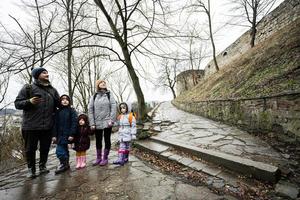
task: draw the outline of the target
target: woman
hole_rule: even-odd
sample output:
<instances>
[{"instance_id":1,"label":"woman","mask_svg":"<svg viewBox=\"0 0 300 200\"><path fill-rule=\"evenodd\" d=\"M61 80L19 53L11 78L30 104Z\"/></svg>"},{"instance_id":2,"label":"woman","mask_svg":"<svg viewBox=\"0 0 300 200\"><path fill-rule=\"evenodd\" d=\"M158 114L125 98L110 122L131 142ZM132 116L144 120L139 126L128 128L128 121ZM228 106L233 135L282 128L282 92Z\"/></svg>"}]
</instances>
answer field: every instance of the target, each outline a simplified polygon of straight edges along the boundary
<instances>
[{"instance_id":1,"label":"woman","mask_svg":"<svg viewBox=\"0 0 300 200\"><path fill-rule=\"evenodd\" d=\"M116 103L114 98L107 89L106 82L103 80L96 80L96 92L91 98L89 104L89 119L92 131L95 131L96 143L96 147L97 155L96 160L92 165L98 165L102 166L107 165L108 161L108 157L111 146L111 137L112 127L114 123L116 116ZM103 153L102 151L102 140L104 134L104 139L105 145Z\"/></svg>"}]
</instances>

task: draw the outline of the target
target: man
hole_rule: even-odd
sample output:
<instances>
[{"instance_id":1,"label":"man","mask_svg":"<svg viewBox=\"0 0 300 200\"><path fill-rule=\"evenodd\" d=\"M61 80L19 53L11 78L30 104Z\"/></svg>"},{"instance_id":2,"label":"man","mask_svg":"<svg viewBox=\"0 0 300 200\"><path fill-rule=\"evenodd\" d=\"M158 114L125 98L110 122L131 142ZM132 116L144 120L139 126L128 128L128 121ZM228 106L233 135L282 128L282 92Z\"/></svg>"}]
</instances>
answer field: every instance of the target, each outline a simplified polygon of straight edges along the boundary
<instances>
[{"instance_id":1,"label":"man","mask_svg":"<svg viewBox=\"0 0 300 200\"><path fill-rule=\"evenodd\" d=\"M39 67L33 69L31 73L34 80L32 85L27 84L23 86L15 100L15 107L18 109L23 110L22 133L23 138L25 142L25 152L28 168L28 178L36 178L36 151L39 143L40 158L39 161L39 175L44 174L50 171L46 168L46 164L51 143L52 136L54 123L54 117L55 111L59 104L59 95L56 89L52 87L49 81L49 77L48 72L45 68Z\"/></svg>"}]
</instances>

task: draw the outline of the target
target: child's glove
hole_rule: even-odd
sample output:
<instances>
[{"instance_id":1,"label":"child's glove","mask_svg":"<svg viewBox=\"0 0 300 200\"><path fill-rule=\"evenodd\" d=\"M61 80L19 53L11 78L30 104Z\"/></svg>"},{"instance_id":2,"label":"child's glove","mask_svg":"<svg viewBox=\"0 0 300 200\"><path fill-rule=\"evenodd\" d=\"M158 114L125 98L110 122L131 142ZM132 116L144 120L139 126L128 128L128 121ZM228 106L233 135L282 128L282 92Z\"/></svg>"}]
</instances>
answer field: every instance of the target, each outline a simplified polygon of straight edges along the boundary
<instances>
[{"instance_id":1,"label":"child's glove","mask_svg":"<svg viewBox=\"0 0 300 200\"><path fill-rule=\"evenodd\" d=\"M131 137L132 140L136 140L136 135L132 135L132 139Z\"/></svg>"}]
</instances>

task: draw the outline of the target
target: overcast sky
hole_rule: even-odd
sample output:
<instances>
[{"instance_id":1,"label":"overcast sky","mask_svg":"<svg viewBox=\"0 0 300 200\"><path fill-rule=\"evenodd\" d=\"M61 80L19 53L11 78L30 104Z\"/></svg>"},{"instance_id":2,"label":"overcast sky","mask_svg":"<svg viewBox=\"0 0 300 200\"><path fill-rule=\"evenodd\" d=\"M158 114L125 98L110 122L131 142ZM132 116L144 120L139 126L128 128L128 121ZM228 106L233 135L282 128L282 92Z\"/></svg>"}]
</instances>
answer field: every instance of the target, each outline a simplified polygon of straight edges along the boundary
<instances>
[{"instance_id":1,"label":"overcast sky","mask_svg":"<svg viewBox=\"0 0 300 200\"><path fill-rule=\"evenodd\" d=\"M28 14L24 10L17 6L21 1L19 0L0 0L0 16L1 22L5 25L9 25L13 24L13 22L8 15L12 15L20 20L26 21ZM233 26L221 30L215 34L215 40L217 52L221 52L223 50L232 43L244 32L249 28ZM230 14L229 9L230 5L226 4L226 0L221 1L219 0L211 0L211 7L213 11L213 24L215 28L219 28L221 26L228 20L227 15ZM160 91L154 90L152 85L147 84L145 81L141 81L142 88L143 88L146 101L159 100L168 100L172 99L171 93L162 94ZM8 97L6 101L9 102L13 101L22 85L13 79L12 79L10 83ZM53 77L53 74L50 73L50 80L57 77ZM277 1L277 3L275 7L280 4L283 0ZM60 94L66 92L60 90ZM204 62L202 68L204 68L205 64ZM54 82L54 86L59 87L55 84Z\"/></svg>"}]
</instances>

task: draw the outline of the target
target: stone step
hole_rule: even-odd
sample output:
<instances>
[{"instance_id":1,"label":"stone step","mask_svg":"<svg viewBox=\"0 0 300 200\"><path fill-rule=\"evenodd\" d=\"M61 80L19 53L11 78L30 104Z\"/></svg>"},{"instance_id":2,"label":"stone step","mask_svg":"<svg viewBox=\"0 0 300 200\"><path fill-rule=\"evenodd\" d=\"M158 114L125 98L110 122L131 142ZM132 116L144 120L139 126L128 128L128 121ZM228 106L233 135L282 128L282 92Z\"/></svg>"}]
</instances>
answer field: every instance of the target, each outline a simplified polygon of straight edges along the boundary
<instances>
[{"instance_id":1,"label":"stone step","mask_svg":"<svg viewBox=\"0 0 300 200\"><path fill-rule=\"evenodd\" d=\"M196 160L194 160L186 156L177 154L176 152L172 151L172 147L168 145L158 143L154 141L150 140L143 140L141 141L136 141L135 146L140 149L150 153L158 156L162 159L169 160L176 163L180 164L184 166L200 172L203 172L210 176L209 182L207 184L211 185L216 188L220 189L226 185L230 185L237 188L239 184L242 180L240 179L239 174L236 174L215 164L211 163L203 162Z\"/></svg>"},{"instance_id":2,"label":"stone step","mask_svg":"<svg viewBox=\"0 0 300 200\"><path fill-rule=\"evenodd\" d=\"M178 150L185 152L204 160L214 164L222 166L237 173L256 178L257 179L270 182L278 182L280 175L280 171L278 167L268 164L251 160L237 156L231 155L216 151L212 150L204 149L197 147L185 144L181 142L170 140L163 139L156 136L152 136L149 140L156 144L150 144L153 145L162 145L158 149L157 154L163 154L167 147L171 146Z\"/></svg>"}]
</instances>

